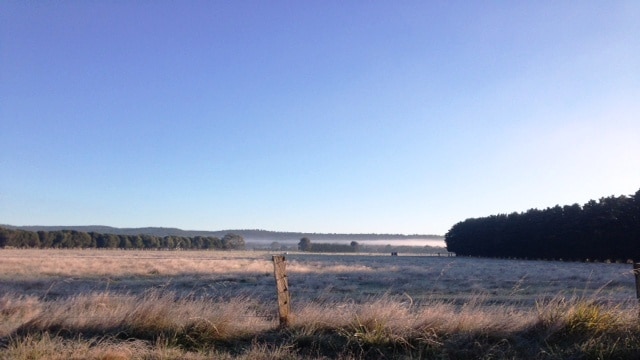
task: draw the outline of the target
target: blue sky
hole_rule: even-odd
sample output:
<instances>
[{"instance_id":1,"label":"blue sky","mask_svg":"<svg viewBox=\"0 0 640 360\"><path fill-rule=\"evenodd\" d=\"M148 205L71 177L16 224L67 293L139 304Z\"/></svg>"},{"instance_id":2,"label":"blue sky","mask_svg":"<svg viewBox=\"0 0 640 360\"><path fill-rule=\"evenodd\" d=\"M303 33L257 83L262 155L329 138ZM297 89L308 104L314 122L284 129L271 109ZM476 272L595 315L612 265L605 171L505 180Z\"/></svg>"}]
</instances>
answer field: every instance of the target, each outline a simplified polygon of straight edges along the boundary
<instances>
[{"instance_id":1,"label":"blue sky","mask_svg":"<svg viewBox=\"0 0 640 360\"><path fill-rule=\"evenodd\" d=\"M376 1L60 1L30 2L2 1L0 13L0 223L16 225L108 225L122 227L160 226L199 230L256 229L315 232L443 234L456 222L473 217L583 202L609 195L631 195L640 188L640 2L634 1Z\"/></svg>"}]
</instances>

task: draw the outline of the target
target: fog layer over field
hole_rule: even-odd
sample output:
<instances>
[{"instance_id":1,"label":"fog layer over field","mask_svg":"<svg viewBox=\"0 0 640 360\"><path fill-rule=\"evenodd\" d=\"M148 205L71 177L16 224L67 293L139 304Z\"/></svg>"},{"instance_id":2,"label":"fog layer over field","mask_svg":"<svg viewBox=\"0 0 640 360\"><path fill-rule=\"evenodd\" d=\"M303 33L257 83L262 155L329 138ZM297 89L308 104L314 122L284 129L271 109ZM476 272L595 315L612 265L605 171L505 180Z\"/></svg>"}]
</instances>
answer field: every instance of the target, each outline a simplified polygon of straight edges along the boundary
<instances>
[{"instance_id":1,"label":"fog layer over field","mask_svg":"<svg viewBox=\"0 0 640 360\"><path fill-rule=\"evenodd\" d=\"M392 246L411 246L422 247L427 246L445 248L446 246L444 239L400 239L402 240L394 239L377 239L373 240L357 240L358 244L362 245L381 246L391 245ZM267 245L275 241L283 245L290 246L298 244L299 240L275 240L271 241L265 240L256 240L248 238L250 239L245 239L248 245L252 244ZM342 239L314 241L311 239L312 243L322 243L345 244L350 244L354 239Z\"/></svg>"}]
</instances>

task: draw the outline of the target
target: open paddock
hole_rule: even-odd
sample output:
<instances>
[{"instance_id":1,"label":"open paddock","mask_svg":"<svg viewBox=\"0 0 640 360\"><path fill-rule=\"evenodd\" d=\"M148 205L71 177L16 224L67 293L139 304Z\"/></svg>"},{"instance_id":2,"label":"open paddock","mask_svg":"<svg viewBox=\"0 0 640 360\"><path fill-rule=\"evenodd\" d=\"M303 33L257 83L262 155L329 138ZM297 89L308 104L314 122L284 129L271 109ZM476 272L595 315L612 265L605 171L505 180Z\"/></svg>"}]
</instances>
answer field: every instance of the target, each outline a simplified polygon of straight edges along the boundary
<instances>
[{"instance_id":1,"label":"open paddock","mask_svg":"<svg viewBox=\"0 0 640 360\"><path fill-rule=\"evenodd\" d=\"M635 286L631 264L507 260L453 257L369 255L365 254L324 254L292 253L286 255L288 277L293 303L343 301L360 303L385 295L405 296L417 302L425 300L439 300L463 303L468 299L482 297L489 303L531 304L540 299L558 296L579 297L618 302L635 300ZM129 251L107 250L29 250L7 249L0 251L0 292L34 296L44 300L95 292L108 292L124 294L140 294L153 289L160 289L174 292L180 296L194 296L202 298L227 298L242 296L270 302L275 296L271 253L248 251L225 252L217 251Z\"/></svg>"},{"instance_id":2,"label":"open paddock","mask_svg":"<svg viewBox=\"0 0 640 360\"><path fill-rule=\"evenodd\" d=\"M502 359L524 358L546 360L573 358L600 358L639 359L640 329L631 264L545 262L420 256L350 254L334 255L295 253L285 255L293 315L288 328L279 328L272 254L265 252L66 250L0 250L0 359L254 359L379 359L383 358Z\"/></svg>"}]
</instances>

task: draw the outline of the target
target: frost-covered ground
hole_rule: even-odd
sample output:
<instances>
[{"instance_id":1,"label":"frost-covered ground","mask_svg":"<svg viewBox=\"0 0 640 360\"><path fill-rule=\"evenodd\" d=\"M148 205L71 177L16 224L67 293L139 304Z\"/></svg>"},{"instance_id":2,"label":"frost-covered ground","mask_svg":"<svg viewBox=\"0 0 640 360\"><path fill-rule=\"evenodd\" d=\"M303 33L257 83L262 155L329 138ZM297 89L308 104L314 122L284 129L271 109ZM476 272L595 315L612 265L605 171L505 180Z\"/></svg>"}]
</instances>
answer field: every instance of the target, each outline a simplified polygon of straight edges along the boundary
<instances>
[{"instance_id":1,"label":"frost-covered ground","mask_svg":"<svg viewBox=\"0 0 640 360\"><path fill-rule=\"evenodd\" d=\"M423 300L440 300L457 303L481 299L488 304L532 304L539 300L554 297L584 297L605 302L625 302L635 300L635 286L631 264L585 263L484 259L455 257L367 255L350 255L290 253L286 255L289 284L293 302L326 302L331 301L364 302L383 295L399 295L418 303ZM84 293L109 291L117 293L136 294L158 289L172 291L181 296L224 298L247 296L268 301L275 297L275 290L271 254L264 252L158 251L72 250L1 250L0 255L0 292L39 296L43 298L58 298Z\"/></svg>"},{"instance_id":2,"label":"frost-covered ground","mask_svg":"<svg viewBox=\"0 0 640 360\"><path fill-rule=\"evenodd\" d=\"M519 303L528 304L540 299L559 296L596 298L603 301L627 301L635 298L635 287L631 264L580 263L464 258L405 256L352 256L294 255L289 257L291 271L290 280L292 291L306 297L340 296L360 301L364 298L385 293L394 295L405 294L415 300L426 299L440 299L461 302L480 297L490 302L501 303Z\"/></svg>"}]
</instances>

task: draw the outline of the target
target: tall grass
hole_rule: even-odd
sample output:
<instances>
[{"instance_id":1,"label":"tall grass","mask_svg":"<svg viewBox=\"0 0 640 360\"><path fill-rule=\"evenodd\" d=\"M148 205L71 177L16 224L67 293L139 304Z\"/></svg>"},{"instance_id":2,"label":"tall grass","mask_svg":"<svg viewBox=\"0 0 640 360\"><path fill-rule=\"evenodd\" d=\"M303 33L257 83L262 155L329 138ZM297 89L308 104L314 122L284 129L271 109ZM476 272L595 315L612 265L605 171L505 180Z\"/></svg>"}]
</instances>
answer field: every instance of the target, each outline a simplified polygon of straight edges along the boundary
<instances>
[{"instance_id":1,"label":"tall grass","mask_svg":"<svg viewBox=\"0 0 640 360\"><path fill-rule=\"evenodd\" d=\"M269 359L324 358L364 359L369 358L511 359L516 358L545 359L583 358L588 359L636 359L640 357L640 329L635 304L621 305L600 304L593 300L576 298L558 298L538 303L534 308L491 306L481 297L462 305L440 301L415 303L408 297L382 297L363 304L349 303L302 304L294 308L296 316L290 329L279 329L273 311L268 306L246 298L218 301L190 298L176 298L176 294L153 291L141 296L126 296L103 293L84 295L56 301L41 301L16 295L0 296L1 359L156 359L258 358Z\"/></svg>"},{"instance_id":2,"label":"tall grass","mask_svg":"<svg viewBox=\"0 0 640 360\"><path fill-rule=\"evenodd\" d=\"M289 328L279 328L270 256L264 253L162 252L5 250L0 257L0 359L389 359L640 359L640 321L629 268L611 264L569 264L421 258L288 256L289 283L293 299L293 319ZM557 290L570 284L571 290Z\"/></svg>"}]
</instances>

